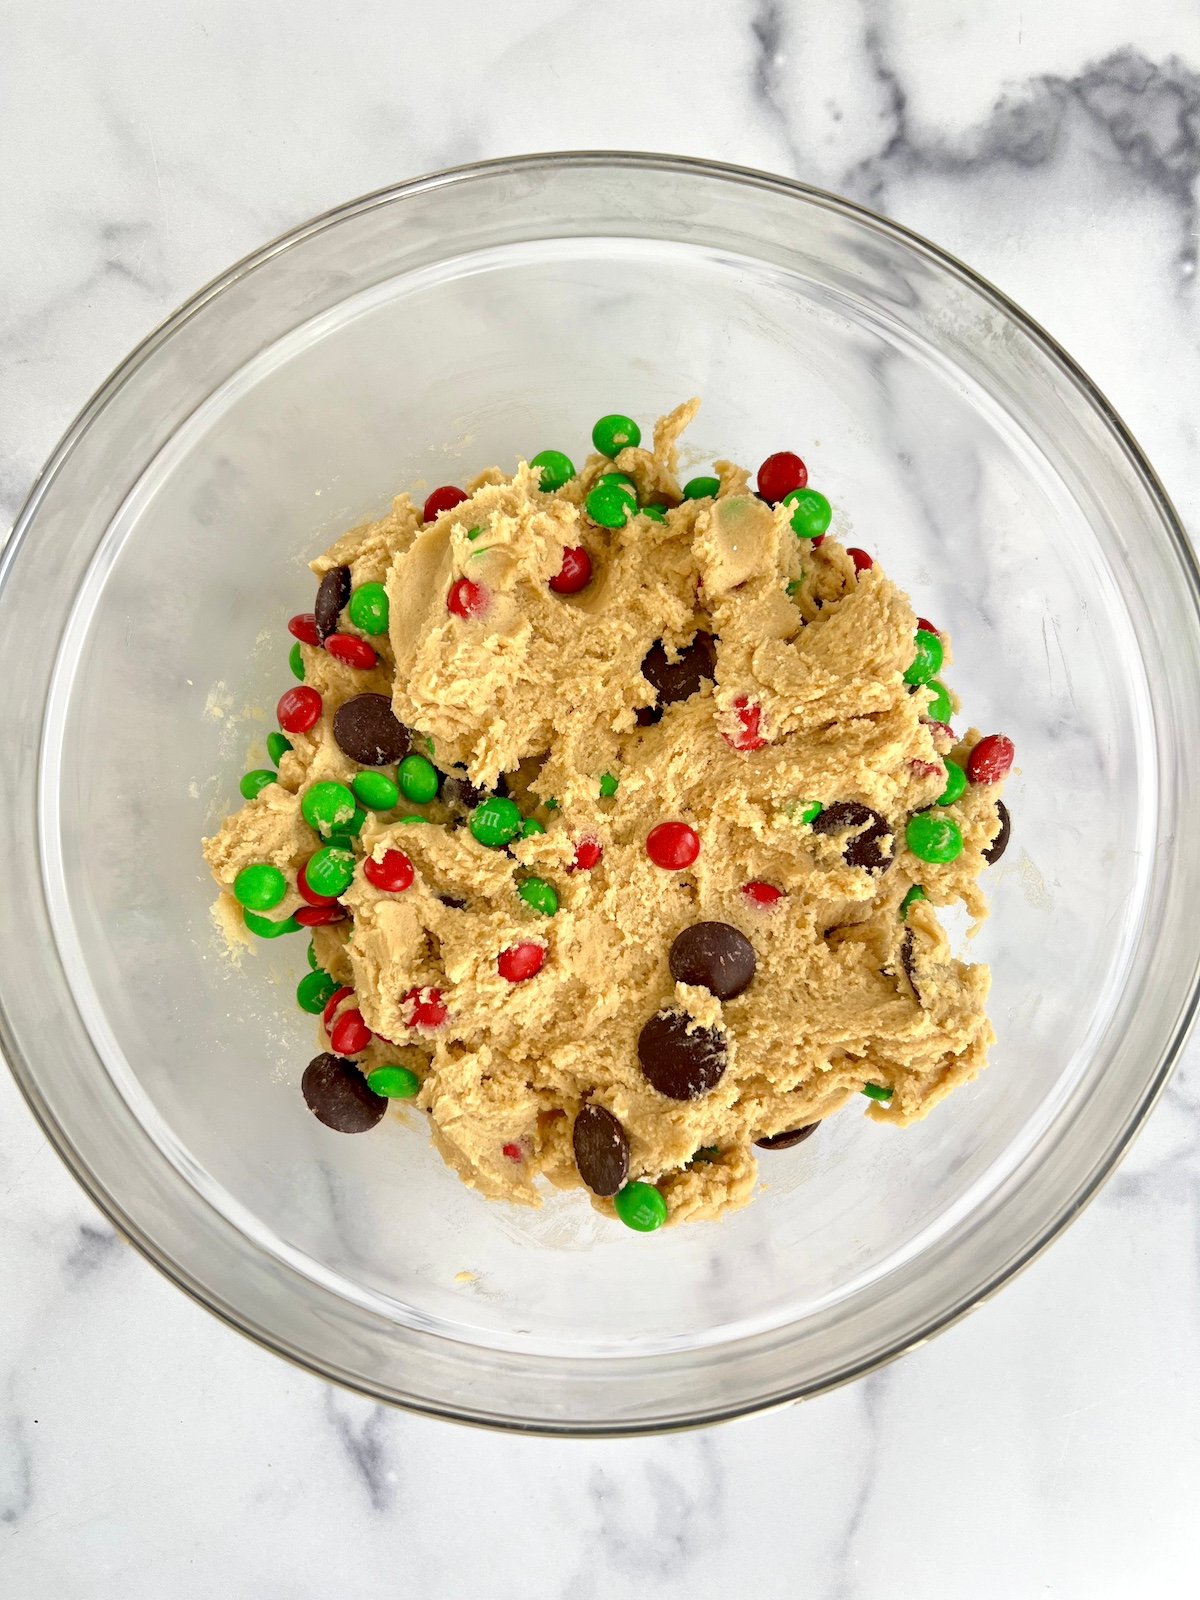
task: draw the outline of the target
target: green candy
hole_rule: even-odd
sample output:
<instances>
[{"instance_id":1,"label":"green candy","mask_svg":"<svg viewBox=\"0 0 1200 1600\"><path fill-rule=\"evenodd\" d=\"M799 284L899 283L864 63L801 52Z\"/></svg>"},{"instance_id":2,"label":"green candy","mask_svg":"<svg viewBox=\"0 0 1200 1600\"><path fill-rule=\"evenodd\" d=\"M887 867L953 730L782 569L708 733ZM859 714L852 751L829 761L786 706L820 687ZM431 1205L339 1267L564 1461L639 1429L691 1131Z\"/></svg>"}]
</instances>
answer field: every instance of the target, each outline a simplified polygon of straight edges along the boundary
<instances>
[{"instance_id":1,"label":"green candy","mask_svg":"<svg viewBox=\"0 0 1200 1600\"><path fill-rule=\"evenodd\" d=\"M282 872L271 864L259 863L244 867L236 876L233 885L233 894L242 906L252 911L265 911L277 906L285 897L287 890L287 881Z\"/></svg>"},{"instance_id":2,"label":"green candy","mask_svg":"<svg viewBox=\"0 0 1200 1600\"><path fill-rule=\"evenodd\" d=\"M800 590L802 586L802 580L796 579L788 582L786 586L786 592L789 598L793 598Z\"/></svg>"},{"instance_id":3,"label":"green candy","mask_svg":"<svg viewBox=\"0 0 1200 1600\"><path fill-rule=\"evenodd\" d=\"M317 895L335 898L350 886L354 873L354 854L348 849L340 845L332 844L319 849L308 861L305 867L305 875L309 888Z\"/></svg>"},{"instance_id":4,"label":"green candy","mask_svg":"<svg viewBox=\"0 0 1200 1600\"><path fill-rule=\"evenodd\" d=\"M255 799L262 790L270 784L277 781L277 773L268 769L255 769L244 774L239 785L241 795L248 801Z\"/></svg>"},{"instance_id":5,"label":"green candy","mask_svg":"<svg viewBox=\"0 0 1200 1600\"><path fill-rule=\"evenodd\" d=\"M481 526L475 526L468 530L467 537L469 541L474 541L482 534L483 530Z\"/></svg>"},{"instance_id":6,"label":"green candy","mask_svg":"<svg viewBox=\"0 0 1200 1600\"><path fill-rule=\"evenodd\" d=\"M914 636L916 653L912 662L903 675L904 682L916 686L927 683L936 676L942 665L944 653L941 640L936 634L919 628Z\"/></svg>"},{"instance_id":7,"label":"green candy","mask_svg":"<svg viewBox=\"0 0 1200 1600\"><path fill-rule=\"evenodd\" d=\"M831 508L827 499L815 490L805 488L793 491L784 497L783 504L792 507L791 528L797 536L804 539L814 539L826 533L831 521Z\"/></svg>"},{"instance_id":8,"label":"green candy","mask_svg":"<svg viewBox=\"0 0 1200 1600\"><path fill-rule=\"evenodd\" d=\"M523 819L517 805L508 798L494 795L488 798L475 807L470 816L468 826L473 837L480 843L489 848L500 848L517 836L520 831Z\"/></svg>"},{"instance_id":9,"label":"green candy","mask_svg":"<svg viewBox=\"0 0 1200 1600\"><path fill-rule=\"evenodd\" d=\"M305 670L300 641L295 641L289 653L289 668L297 680L303 682L305 677Z\"/></svg>"},{"instance_id":10,"label":"green candy","mask_svg":"<svg viewBox=\"0 0 1200 1600\"><path fill-rule=\"evenodd\" d=\"M531 459L530 466L540 469L540 487L543 492L556 492L575 476L575 467L568 456L560 451L549 449L540 452Z\"/></svg>"},{"instance_id":11,"label":"green candy","mask_svg":"<svg viewBox=\"0 0 1200 1600\"><path fill-rule=\"evenodd\" d=\"M910 818L906 828L906 844L911 853L924 861L935 864L947 864L954 861L964 848L960 830L952 820L921 811Z\"/></svg>"},{"instance_id":12,"label":"green candy","mask_svg":"<svg viewBox=\"0 0 1200 1600\"><path fill-rule=\"evenodd\" d=\"M641 441L641 429L634 420L622 414L607 414L596 422L592 431L593 446L599 453L611 459L627 446L637 447Z\"/></svg>"},{"instance_id":13,"label":"green candy","mask_svg":"<svg viewBox=\"0 0 1200 1600\"><path fill-rule=\"evenodd\" d=\"M933 693L933 697L929 702L925 715L930 720L948 724L953 714L952 702L948 691L943 683L934 678L924 686Z\"/></svg>"},{"instance_id":14,"label":"green candy","mask_svg":"<svg viewBox=\"0 0 1200 1600\"><path fill-rule=\"evenodd\" d=\"M553 813L559 809L559 803L556 798L550 797L544 802L546 810Z\"/></svg>"},{"instance_id":15,"label":"green candy","mask_svg":"<svg viewBox=\"0 0 1200 1600\"><path fill-rule=\"evenodd\" d=\"M601 798L611 798L617 793L619 786L619 779L610 772L604 772L599 781L599 794Z\"/></svg>"},{"instance_id":16,"label":"green candy","mask_svg":"<svg viewBox=\"0 0 1200 1600\"><path fill-rule=\"evenodd\" d=\"M369 1088L375 1093L386 1098L405 1099L412 1099L420 1092L421 1079L409 1069L398 1065L391 1065L378 1068L369 1073L366 1080Z\"/></svg>"},{"instance_id":17,"label":"green candy","mask_svg":"<svg viewBox=\"0 0 1200 1600\"><path fill-rule=\"evenodd\" d=\"M356 806L354 793L342 783L325 780L312 785L305 793L301 802L301 812L305 822L324 839L337 830L345 830L355 816Z\"/></svg>"},{"instance_id":18,"label":"green candy","mask_svg":"<svg viewBox=\"0 0 1200 1600\"><path fill-rule=\"evenodd\" d=\"M402 824L410 825L419 824L423 824L432 825L431 819L417 814L409 814L399 819Z\"/></svg>"},{"instance_id":19,"label":"green candy","mask_svg":"<svg viewBox=\"0 0 1200 1600\"><path fill-rule=\"evenodd\" d=\"M666 519L666 509L657 505L648 505L640 508L640 514L658 523L665 523Z\"/></svg>"},{"instance_id":20,"label":"green candy","mask_svg":"<svg viewBox=\"0 0 1200 1600\"><path fill-rule=\"evenodd\" d=\"M919 885L914 885L906 892L899 906L899 914L901 921L906 920L908 911L912 905L921 900L926 899L926 891Z\"/></svg>"},{"instance_id":21,"label":"green candy","mask_svg":"<svg viewBox=\"0 0 1200 1600\"><path fill-rule=\"evenodd\" d=\"M377 582L370 582L353 589L349 602L348 609L351 622L364 633L370 635L380 635L387 632L389 623L389 602L384 584Z\"/></svg>"},{"instance_id":22,"label":"green candy","mask_svg":"<svg viewBox=\"0 0 1200 1600\"><path fill-rule=\"evenodd\" d=\"M243 919L246 927L257 936L266 939L271 939L294 932L300 931L301 925L293 916L276 921L259 915L248 909L243 909Z\"/></svg>"},{"instance_id":23,"label":"green candy","mask_svg":"<svg viewBox=\"0 0 1200 1600\"><path fill-rule=\"evenodd\" d=\"M400 791L406 799L415 804L426 804L437 796L440 780L438 771L429 760L418 754L409 754L403 758L397 770L397 777Z\"/></svg>"},{"instance_id":24,"label":"green candy","mask_svg":"<svg viewBox=\"0 0 1200 1600\"><path fill-rule=\"evenodd\" d=\"M267 735L266 745L269 758L277 767L285 754L293 749L292 744L281 731L276 730Z\"/></svg>"},{"instance_id":25,"label":"green candy","mask_svg":"<svg viewBox=\"0 0 1200 1600\"><path fill-rule=\"evenodd\" d=\"M941 807L946 807L955 803L962 795L966 788L967 780L965 770L952 759L947 758L945 762L946 772L946 785L936 804Z\"/></svg>"},{"instance_id":26,"label":"green candy","mask_svg":"<svg viewBox=\"0 0 1200 1600\"><path fill-rule=\"evenodd\" d=\"M517 891L520 899L527 905L544 916L552 916L557 912L559 901L557 893L551 884L539 877L529 877L520 884Z\"/></svg>"},{"instance_id":27,"label":"green candy","mask_svg":"<svg viewBox=\"0 0 1200 1600\"><path fill-rule=\"evenodd\" d=\"M720 480L713 476L698 476L688 481L683 490L683 497L690 500L714 497L718 494L720 487Z\"/></svg>"},{"instance_id":28,"label":"green candy","mask_svg":"<svg viewBox=\"0 0 1200 1600\"><path fill-rule=\"evenodd\" d=\"M354 796L365 808L378 811L389 810L398 804L400 793L397 783L381 771L373 770L359 772L354 778L351 785Z\"/></svg>"},{"instance_id":29,"label":"green candy","mask_svg":"<svg viewBox=\"0 0 1200 1600\"><path fill-rule=\"evenodd\" d=\"M324 1009L326 1004L338 987L336 981L325 971L318 969L310 972L303 977L297 986L296 993L297 1002L301 1009L311 1014L320 1014Z\"/></svg>"},{"instance_id":30,"label":"green candy","mask_svg":"<svg viewBox=\"0 0 1200 1600\"><path fill-rule=\"evenodd\" d=\"M823 803L815 801L804 801L799 799L788 802L783 808L783 814L791 821L798 821L803 825L811 824L824 808Z\"/></svg>"},{"instance_id":31,"label":"green candy","mask_svg":"<svg viewBox=\"0 0 1200 1600\"><path fill-rule=\"evenodd\" d=\"M893 1088L877 1085L873 1083L868 1083L863 1086L861 1093L870 1099L880 1102L889 1102L894 1094Z\"/></svg>"},{"instance_id":32,"label":"green candy","mask_svg":"<svg viewBox=\"0 0 1200 1600\"><path fill-rule=\"evenodd\" d=\"M601 484L592 489L587 496L585 504L588 516L599 525L612 528L622 527L637 511L636 498L626 486L615 484Z\"/></svg>"},{"instance_id":33,"label":"green candy","mask_svg":"<svg viewBox=\"0 0 1200 1600\"><path fill-rule=\"evenodd\" d=\"M522 839L545 834L546 830L542 823L535 818L528 818L523 823L519 835Z\"/></svg>"},{"instance_id":34,"label":"green candy","mask_svg":"<svg viewBox=\"0 0 1200 1600\"><path fill-rule=\"evenodd\" d=\"M600 474L596 479L594 486L605 484L615 484L624 485L636 494L636 483L632 476L626 473L615 470Z\"/></svg>"},{"instance_id":35,"label":"green candy","mask_svg":"<svg viewBox=\"0 0 1200 1600\"><path fill-rule=\"evenodd\" d=\"M711 1164L721 1154L718 1146L704 1146L696 1150L688 1164L693 1165L699 1164L704 1165Z\"/></svg>"},{"instance_id":36,"label":"green candy","mask_svg":"<svg viewBox=\"0 0 1200 1600\"><path fill-rule=\"evenodd\" d=\"M642 1182L637 1181L626 1184L615 1196L612 1204L619 1220L634 1231L645 1232L655 1231L664 1224L667 1218L667 1208L665 1200L656 1186Z\"/></svg>"},{"instance_id":37,"label":"green candy","mask_svg":"<svg viewBox=\"0 0 1200 1600\"><path fill-rule=\"evenodd\" d=\"M315 946L311 939L310 940L306 953L309 968L314 972L320 969L320 962L316 952Z\"/></svg>"}]
</instances>

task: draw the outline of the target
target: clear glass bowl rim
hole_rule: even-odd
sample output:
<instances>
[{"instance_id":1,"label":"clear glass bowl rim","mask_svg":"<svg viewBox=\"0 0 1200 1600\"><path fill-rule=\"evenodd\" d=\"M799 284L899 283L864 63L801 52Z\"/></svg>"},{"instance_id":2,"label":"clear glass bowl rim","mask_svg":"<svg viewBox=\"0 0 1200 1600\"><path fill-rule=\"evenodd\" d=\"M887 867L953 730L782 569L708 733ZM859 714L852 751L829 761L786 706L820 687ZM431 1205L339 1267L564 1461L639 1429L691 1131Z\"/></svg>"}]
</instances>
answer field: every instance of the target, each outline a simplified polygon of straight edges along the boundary
<instances>
[{"instance_id":1,"label":"clear glass bowl rim","mask_svg":"<svg viewBox=\"0 0 1200 1600\"><path fill-rule=\"evenodd\" d=\"M463 184L487 174L514 175L545 167L651 170L663 176L697 174L732 184L765 188L786 197L837 212L890 238L962 281L1020 328L1098 415L1140 482L1187 578L1193 611L1200 613L1200 571L1180 519L1149 461L1105 394L1040 324L971 267L918 233L857 202L800 181L752 168L685 156L600 149L532 153L453 166L375 190L319 214L251 252L205 285L158 325L121 362L84 405L36 477L0 557L0 607L16 561L45 494L96 418L136 375L143 362L206 305L267 261L363 212L436 187ZM1194 970L1189 993L1139 1100L1090 1173L1013 1260L959 1300L867 1360L845 1367L824 1380L726 1406L698 1403L694 1415L616 1423L535 1421L415 1400L350 1376L281 1341L199 1284L126 1213L119 1200L82 1159L69 1134L38 1089L37 1077L15 1038L0 987L0 1050L42 1131L79 1184L117 1230L173 1284L235 1330L306 1371L380 1401L474 1425L533 1433L627 1436L696 1427L804 1399L863 1377L954 1324L1032 1262L1089 1203L1121 1160L1166 1085L1194 1021L1200 999L1200 971Z\"/></svg>"}]
</instances>

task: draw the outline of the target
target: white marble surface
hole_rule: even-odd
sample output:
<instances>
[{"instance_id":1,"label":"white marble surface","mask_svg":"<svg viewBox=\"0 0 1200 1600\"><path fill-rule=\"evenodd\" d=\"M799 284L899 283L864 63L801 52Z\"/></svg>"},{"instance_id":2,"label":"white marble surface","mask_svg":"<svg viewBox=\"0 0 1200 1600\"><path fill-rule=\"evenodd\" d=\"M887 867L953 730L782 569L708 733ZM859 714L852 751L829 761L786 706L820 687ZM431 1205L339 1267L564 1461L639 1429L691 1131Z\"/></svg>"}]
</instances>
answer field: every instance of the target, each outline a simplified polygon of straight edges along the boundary
<instances>
[{"instance_id":1,"label":"white marble surface","mask_svg":"<svg viewBox=\"0 0 1200 1600\"><path fill-rule=\"evenodd\" d=\"M0 1080L0 1593L8 1600L392 1598L806 1595L815 1600L1076 1600L1197 1594L1193 1515L1200 1483L1199 1046L1195 1044L1131 1157L1089 1211L1030 1271L957 1329L874 1378L804 1407L683 1438L583 1445L485 1435L383 1411L291 1370L220 1327L118 1242L48 1150L5 1075ZM1180 0L970 4L965 0L844 0L824 5L712 0L500 8L474 0L434 9L356 0L5 1L0 70L0 347L4 363L0 522L10 522L36 469L87 394L140 336L204 280L267 237L347 197L417 172L482 156L559 147L657 148L770 167L865 199L963 255L1043 321L1091 371L1140 437L1193 528L1200 504L1192 468L1199 400L1195 274L1200 133L1200 15Z\"/></svg>"}]
</instances>

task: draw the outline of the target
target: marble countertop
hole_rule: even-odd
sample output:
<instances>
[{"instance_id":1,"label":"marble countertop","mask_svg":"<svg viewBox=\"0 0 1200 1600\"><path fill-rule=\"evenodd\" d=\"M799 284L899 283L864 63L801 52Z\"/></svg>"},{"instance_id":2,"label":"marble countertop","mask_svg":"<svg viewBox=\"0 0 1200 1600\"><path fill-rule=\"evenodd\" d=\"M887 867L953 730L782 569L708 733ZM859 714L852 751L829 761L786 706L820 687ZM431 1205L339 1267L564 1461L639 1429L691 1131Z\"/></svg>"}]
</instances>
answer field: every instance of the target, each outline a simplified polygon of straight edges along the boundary
<instances>
[{"instance_id":1,"label":"marble countertop","mask_svg":"<svg viewBox=\"0 0 1200 1600\"><path fill-rule=\"evenodd\" d=\"M1200 1041L1196 1041L1133 1152L1087 1213L1027 1273L953 1331L867 1380L802 1407L683 1437L587 1444L492 1436L387 1411L290 1369L217 1324L120 1243L47 1148L6 1074L0 1078L0 1590L8 1600L147 1600L512 1597L804 1595L814 1600L1084 1600L1195 1595L1194 1508L1200 1488L1200 1153ZM1200 13L1176 0L971 4L964 0L850 0L818 7L777 0L679 0L586 7L559 0L502 11L476 0L443 11L350 0L45 1L8 10L0 100L0 344L4 357L0 524L9 524L37 468L86 396L145 332L207 278L268 237L341 200L418 172L479 157L558 147L647 147L766 167L850 194L924 232L987 274L1052 330L1093 375L1140 438L1189 524L1197 526L1197 180L1200 175Z\"/></svg>"}]
</instances>

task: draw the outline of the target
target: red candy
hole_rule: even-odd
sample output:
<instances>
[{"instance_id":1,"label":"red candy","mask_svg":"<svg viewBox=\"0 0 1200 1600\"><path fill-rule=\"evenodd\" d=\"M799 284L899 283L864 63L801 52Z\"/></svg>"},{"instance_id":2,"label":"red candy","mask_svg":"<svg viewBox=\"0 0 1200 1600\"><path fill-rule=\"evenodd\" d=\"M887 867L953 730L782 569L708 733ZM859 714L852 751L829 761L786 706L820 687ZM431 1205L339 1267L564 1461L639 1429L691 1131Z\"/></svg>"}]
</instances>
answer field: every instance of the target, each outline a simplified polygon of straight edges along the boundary
<instances>
[{"instance_id":1,"label":"red candy","mask_svg":"<svg viewBox=\"0 0 1200 1600\"><path fill-rule=\"evenodd\" d=\"M873 558L865 551L857 547L847 547L846 552L852 560L857 574L870 569L874 566Z\"/></svg>"},{"instance_id":2,"label":"red candy","mask_svg":"<svg viewBox=\"0 0 1200 1600\"><path fill-rule=\"evenodd\" d=\"M286 733L299 733L306 732L313 728L321 717L323 702L320 694L309 686L299 686L288 690L279 698L276 710L278 723Z\"/></svg>"},{"instance_id":3,"label":"red candy","mask_svg":"<svg viewBox=\"0 0 1200 1600\"><path fill-rule=\"evenodd\" d=\"M513 985L533 978L542 968L546 955L545 946L533 943L523 943L508 948L501 952L497 960L499 975Z\"/></svg>"},{"instance_id":4,"label":"red candy","mask_svg":"<svg viewBox=\"0 0 1200 1600\"><path fill-rule=\"evenodd\" d=\"M742 752L755 751L765 746L767 742L760 734L761 707L742 696L733 703L740 725L737 735L724 734L727 743L735 750Z\"/></svg>"},{"instance_id":5,"label":"red candy","mask_svg":"<svg viewBox=\"0 0 1200 1600\"><path fill-rule=\"evenodd\" d=\"M330 1031L330 1041L335 1053L344 1056L355 1055L365 1050L371 1041L372 1035L371 1031L366 1025L361 1012L355 1007L344 1012L340 1015Z\"/></svg>"},{"instance_id":6,"label":"red candy","mask_svg":"<svg viewBox=\"0 0 1200 1600\"><path fill-rule=\"evenodd\" d=\"M423 509L423 518L426 523L434 521L441 513L452 509L463 502L468 498L467 494L457 486L447 485L436 489L428 496Z\"/></svg>"},{"instance_id":7,"label":"red candy","mask_svg":"<svg viewBox=\"0 0 1200 1600\"><path fill-rule=\"evenodd\" d=\"M910 762L910 767L913 775L919 778L931 776L938 772L944 774L945 770L940 763L929 762L918 758L913 758Z\"/></svg>"},{"instance_id":8,"label":"red candy","mask_svg":"<svg viewBox=\"0 0 1200 1600\"><path fill-rule=\"evenodd\" d=\"M466 620L481 616L487 607L488 597L486 589L465 578L456 581L451 587L447 600L447 608L450 613Z\"/></svg>"},{"instance_id":9,"label":"red candy","mask_svg":"<svg viewBox=\"0 0 1200 1600\"><path fill-rule=\"evenodd\" d=\"M564 548L562 564L559 573L548 582L551 590L559 594L574 594L584 589L592 578L592 562L587 550L582 546Z\"/></svg>"},{"instance_id":10,"label":"red candy","mask_svg":"<svg viewBox=\"0 0 1200 1600\"><path fill-rule=\"evenodd\" d=\"M586 836L577 842L573 861L568 871L591 870L599 863L603 856L603 847L600 841L592 836Z\"/></svg>"},{"instance_id":11,"label":"red candy","mask_svg":"<svg viewBox=\"0 0 1200 1600\"><path fill-rule=\"evenodd\" d=\"M771 455L759 467L757 475L758 490L764 499L773 504L782 500L789 493L807 486L808 479L807 468L801 458L791 452L783 451Z\"/></svg>"},{"instance_id":12,"label":"red candy","mask_svg":"<svg viewBox=\"0 0 1200 1600\"><path fill-rule=\"evenodd\" d=\"M348 914L344 907L335 902L330 904L305 906L297 909L294 914L296 920L301 926L311 927L339 923L347 919Z\"/></svg>"},{"instance_id":13,"label":"red candy","mask_svg":"<svg viewBox=\"0 0 1200 1600\"><path fill-rule=\"evenodd\" d=\"M953 729L947 724L931 719L922 717L919 721L930 730L932 736L944 736L953 742L956 738Z\"/></svg>"},{"instance_id":14,"label":"red candy","mask_svg":"<svg viewBox=\"0 0 1200 1600\"><path fill-rule=\"evenodd\" d=\"M940 637L940 631L930 622L924 618L918 617L916 620L916 628L933 634Z\"/></svg>"},{"instance_id":15,"label":"red candy","mask_svg":"<svg viewBox=\"0 0 1200 1600\"><path fill-rule=\"evenodd\" d=\"M320 645L320 641L314 612L294 615L287 624L289 633L302 642L314 646Z\"/></svg>"},{"instance_id":16,"label":"red candy","mask_svg":"<svg viewBox=\"0 0 1200 1600\"><path fill-rule=\"evenodd\" d=\"M431 987L410 989L403 997L402 1004L410 1009L406 1025L417 1030L433 1030L442 1026L447 1020L448 1012L440 990Z\"/></svg>"},{"instance_id":17,"label":"red candy","mask_svg":"<svg viewBox=\"0 0 1200 1600\"><path fill-rule=\"evenodd\" d=\"M972 783L991 784L999 782L1011 768L1015 752L1013 743L1007 736L1000 734L990 734L981 739L972 750L967 763L967 775Z\"/></svg>"},{"instance_id":18,"label":"red candy","mask_svg":"<svg viewBox=\"0 0 1200 1600\"><path fill-rule=\"evenodd\" d=\"M777 903L784 895L783 890L771 884L758 880L754 880L743 885L742 892L745 897L757 905L765 907L770 907Z\"/></svg>"},{"instance_id":19,"label":"red candy","mask_svg":"<svg viewBox=\"0 0 1200 1600\"><path fill-rule=\"evenodd\" d=\"M684 823L672 821L658 825L650 831L646 841L647 853L655 864L667 870L683 870L694 864L700 852L700 840L695 831Z\"/></svg>"},{"instance_id":20,"label":"red candy","mask_svg":"<svg viewBox=\"0 0 1200 1600\"><path fill-rule=\"evenodd\" d=\"M511 1161L516 1162L520 1162L523 1158L522 1152L519 1144L511 1143L505 1143L502 1147L502 1154Z\"/></svg>"},{"instance_id":21,"label":"red candy","mask_svg":"<svg viewBox=\"0 0 1200 1600\"><path fill-rule=\"evenodd\" d=\"M306 876L306 870L307 862L299 870L297 874L297 890L309 906L318 907L333 905L336 901L336 896L325 896L318 894L309 887Z\"/></svg>"},{"instance_id":22,"label":"red candy","mask_svg":"<svg viewBox=\"0 0 1200 1600\"><path fill-rule=\"evenodd\" d=\"M370 883L384 892L398 893L409 888L414 880L414 871L411 861L404 852L397 849L388 849L380 860L368 856L363 865L364 874Z\"/></svg>"},{"instance_id":23,"label":"red candy","mask_svg":"<svg viewBox=\"0 0 1200 1600\"><path fill-rule=\"evenodd\" d=\"M325 648L334 658L352 667L362 670L369 670L377 664L378 657L376 652L366 641L355 635L335 633L328 636L325 642Z\"/></svg>"},{"instance_id":24,"label":"red candy","mask_svg":"<svg viewBox=\"0 0 1200 1600\"><path fill-rule=\"evenodd\" d=\"M353 996L354 992L352 988L343 986L337 989L326 1004L323 1014L323 1022L327 1033L331 1027L334 1017L344 1000Z\"/></svg>"}]
</instances>

